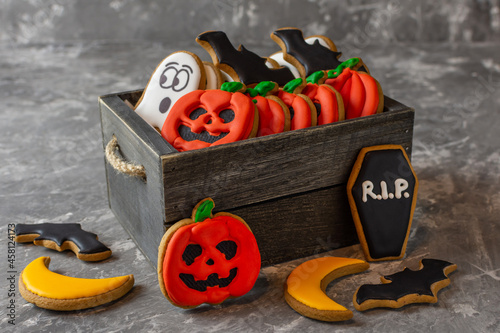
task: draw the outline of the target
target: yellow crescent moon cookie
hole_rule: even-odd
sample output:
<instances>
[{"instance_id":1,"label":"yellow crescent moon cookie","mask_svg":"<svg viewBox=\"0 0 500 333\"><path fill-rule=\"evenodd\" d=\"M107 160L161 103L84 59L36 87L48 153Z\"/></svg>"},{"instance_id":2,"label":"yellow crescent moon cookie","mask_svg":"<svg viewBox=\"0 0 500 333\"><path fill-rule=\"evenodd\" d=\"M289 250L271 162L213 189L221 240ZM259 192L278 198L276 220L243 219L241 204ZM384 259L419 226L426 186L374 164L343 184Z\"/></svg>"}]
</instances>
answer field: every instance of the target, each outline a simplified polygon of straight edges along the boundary
<instances>
[{"instance_id":1,"label":"yellow crescent moon cookie","mask_svg":"<svg viewBox=\"0 0 500 333\"><path fill-rule=\"evenodd\" d=\"M134 283L134 277L131 275L100 279L88 279L71 277L55 273L49 270L50 257L41 257L28 264L21 274L21 277L19 281L20 293L27 301L43 308L54 310L65 311L85 309L108 303L121 297L127 293L132 287Z\"/></svg>"},{"instance_id":2,"label":"yellow crescent moon cookie","mask_svg":"<svg viewBox=\"0 0 500 333\"><path fill-rule=\"evenodd\" d=\"M337 303L330 298L325 294L325 290L330 282L340 277L361 272L369 268L369 264L362 260L337 257L323 257L307 261L296 267L288 277L285 286L285 300L294 310L307 317L324 321L341 321L351 319L353 315L352 311Z\"/></svg>"}]
</instances>

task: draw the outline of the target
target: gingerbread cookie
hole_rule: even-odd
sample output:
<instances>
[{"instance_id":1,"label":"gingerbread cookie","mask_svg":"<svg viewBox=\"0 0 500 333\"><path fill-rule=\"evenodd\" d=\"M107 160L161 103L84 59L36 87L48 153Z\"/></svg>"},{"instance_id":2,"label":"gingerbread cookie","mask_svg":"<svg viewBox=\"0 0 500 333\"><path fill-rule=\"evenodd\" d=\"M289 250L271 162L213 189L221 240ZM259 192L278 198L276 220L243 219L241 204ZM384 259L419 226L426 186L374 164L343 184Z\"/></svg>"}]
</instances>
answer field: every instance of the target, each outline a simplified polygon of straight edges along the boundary
<instances>
[{"instance_id":1,"label":"gingerbread cookie","mask_svg":"<svg viewBox=\"0 0 500 333\"><path fill-rule=\"evenodd\" d=\"M218 304L231 297L239 297L251 290L258 276L261 264L260 253L254 236L245 221L239 217L228 213L221 212L213 215L214 201L208 198L199 202L193 210L191 218L181 220L169 228L163 237L159 247L158 264L158 277L160 288L165 296L173 305L183 308L193 308L203 303Z\"/></svg>"},{"instance_id":2,"label":"gingerbread cookie","mask_svg":"<svg viewBox=\"0 0 500 333\"><path fill-rule=\"evenodd\" d=\"M337 303L326 295L325 291L329 283L340 277L361 272L369 268L369 264L361 260L355 259L335 257L323 257L307 261L296 267L288 277L285 284L285 300L294 310L307 317L324 321L342 321L351 319L353 315L352 311Z\"/></svg>"},{"instance_id":3,"label":"gingerbread cookie","mask_svg":"<svg viewBox=\"0 0 500 333\"><path fill-rule=\"evenodd\" d=\"M364 285L360 286L354 295L353 302L356 310L361 311L379 307L395 308L399 308L409 304L418 303L437 303L437 292L450 284L449 274L456 270L457 266L446 261L433 259L421 259L419 270L415 271L406 268L402 271L391 275L381 277L382 284L376 285Z\"/></svg>"},{"instance_id":4,"label":"gingerbread cookie","mask_svg":"<svg viewBox=\"0 0 500 333\"><path fill-rule=\"evenodd\" d=\"M206 85L205 89L220 89L221 85L224 83L224 79L219 69L216 68L213 64L209 62L203 61L203 63L206 75Z\"/></svg>"},{"instance_id":5,"label":"gingerbread cookie","mask_svg":"<svg viewBox=\"0 0 500 333\"><path fill-rule=\"evenodd\" d=\"M221 90L196 90L181 97L173 107L166 120L161 132L162 136L175 148L180 151L184 151L203 148L241 140L255 136L258 130L259 114L251 98L239 92L233 92ZM242 87L241 83L234 82Z\"/></svg>"},{"instance_id":6,"label":"gingerbread cookie","mask_svg":"<svg viewBox=\"0 0 500 333\"><path fill-rule=\"evenodd\" d=\"M291 121L290 128L292 130L305 128L317 125L317 113L316 108L310 98L303 94L299 93L305 85L305 81L300 78L288 82L283 88L278 91L277 95L289 109Z\"/></svg>"},{"instance_id":7,"label":"gingerbread cookie","mask_svg":"<svg viewBox=\"0 0 500 333\"><path fill-rule=\"evenodd\" d=\"M307 83L301 93L309 97L315 106L317 113L317 124L320 125L327 124L343 120L345 119L344 105L342 97L339 92L329 85L320 83L325 80L326 75L323 71L319 71L310 75L307 79Z\"/></svg>"},{"instance_id":8,"label":"gingerbread cookie","mask_svg":"<svg viewBox=\"0 0 500 333\"><path fill-rule=\"evenodd\" d=\"M166 118L176 101L184 95L198 89L205 89L206 81L205 67L197 55L186 51L179 51L169 55L159 64L150 79L143 93L135 107L135 111L147 122L151 125L161 130Z\"/></svg>"},{"instance_id":9,"label":"gingerbread cookie","mask_svg":"<svg viewBox=\"0 0 500 333\"><path fill-rule=\"evenodd\" d=\"M324 83L331 86L342 95L345 111L345 118L350 119L383 112L384 100L382 89L377 80L367 73L353 70L360 62L359 58L352 58L342 63L335 69L327 72L328 77Z\"/></svg>"},{"instance_id":10,"label":"gingerbread cookie","mask_svg":"<svg viewBox=\"0 0 500 333\"><path fill-rule=\"evenodd\" d=\"M99 241L96 234L82 230L80 224L74 223L57 224L51 223L42 223L40 224L17 224L15 230L15 241L21 243L32 242L36 245L59 251L70 250L75 253L78 259L85 261L98 261L106 259L112 254L111 250Z\"/></svg>"},{"instance_id":11,"label":"gingerbread cookie","mask_svg":"<svg viewBox=\"0 0 500 333\"><path fill-rule=\"evenodd\" d=\"M324 47L317 39L313 44L309 44L304 38L301 30L296 28L282 28L271 33L271 37L282 49L284 59L298 69L301 77L304 78L309 76L316 71L325 70L329 70L337 68L342 62L338 59L342 54L337 51L334 43L325 36L321 36L323 40L329 40L329 45L334 47ZM361 61L355 69L369 72Z\"/></svg>"},{"instance_id":12,"label":"gingerbread cookie","mask_svg":"<svg viewBox=\"0 0 500 333\"><path fill-rule=\"evenodd\" d=\"M115 300L123 296L130 291L134 284L134 276L132 275L100 279L87 279L70 277L52 272L48 268L50 261L50 257L41 257L29 263L22 272L19 281L19 290L23 298L39 307L52 310L63 311L79 310L98 306Z\"/></svg>"},{"instance_id":13,"label":"gingerbread cookie","mask_svg":"<svg viewBox=\"0 0 500 333\"><path fill-rule=\"evenodd\" d=\"M413 214L416 204L418 181L405 150L400 145L382 145L363 148L359 154L347 183L347 192L353 218L358 236L367 260L374 261L401 259L404 255L410 230Z\"/></svg>"},{"instance_id":14,"label":"gingerbread cookie","mask_svg":"<svg viewBox=\"0 0 500 333\"><path fill-rule=\"evenodd\" d=\"M278 90L278 86L276 83L268 81L263 81L253 88L246 89L246 93L253 99L259 113L259 126L257 136L262 136L279 133L290 130L290 112L288 108L282 100L276 96L272 95L274 93Z\"/></svg>"},{"instance_id":15,"label":"gingerbread cookie","mask_svg":"<svg viewBox=\"0 0 500 333\"><path fill-rule=\"evenodd\" d=\"M290 63L284 59L283 51L278 51L269 56L270 59L276 62L276 65L272 68L277 68L281 66L289 68L293 75L297 78L301 77L298 69ZM315 44L317 42L322 46L333 51L337 51L335 44L329 39L324 36L318 35L314 35L316 36L312 36L305 38L305 42L311 45Z\"/></svg>"},{"instance_id":16,"label":"gingerbread cookie","mask_svg":"<svg viewBox=\"0 0 500 333\"><path fill-rule=\"evenodd\" d=\"M196 40L211 56L213 63L222 71L226 73L235 81L242 82L247 86L251 87L263 81L272 81L277 83L281 86L295 77L287 67L276 68L269 68L266 64L266 58L261 57L245 48L241 44L237 50L235 49L224 32L220 31L208 31L199 35Z\"/></svg>"}]
</instances>

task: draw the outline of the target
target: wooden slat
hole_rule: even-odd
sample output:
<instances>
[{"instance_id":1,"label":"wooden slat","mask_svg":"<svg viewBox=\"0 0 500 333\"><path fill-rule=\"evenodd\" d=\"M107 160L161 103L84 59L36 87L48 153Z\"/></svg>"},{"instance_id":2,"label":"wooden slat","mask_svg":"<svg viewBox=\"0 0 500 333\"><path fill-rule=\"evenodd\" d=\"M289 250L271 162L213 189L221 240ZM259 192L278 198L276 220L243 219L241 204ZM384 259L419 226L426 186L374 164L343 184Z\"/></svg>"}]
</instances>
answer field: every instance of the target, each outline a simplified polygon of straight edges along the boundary
<instances>
[{"instance_id":1,"label":"wooden slat","mask_svg":"<svg viewBox=\"0 0 500 333\"><path fill-rule=\"evenodd\" d=\"M167 222L174 221L189 215L191 209L200 200L208 196L212 197L221 209L229 209L332 186L345 184L359 150L367 146L383 144L401 144L411 154L414 111L397 103L392 105L395 110L376 115L258 138L250 139L230 144L162 156L163 164Z\"/></svg>"},{"instance_id":2,"label":"wooden slat","mask_svg":"<svg viewBox=\"0 0 500 333\"><path fill-rule=\"evenodd\" d=\"M161 155L171 152L173 148L166 143L152 127L148 125L119 98L115 95L101 97L99 100L104 148L113 135L117 136L120 153L124 159L135 164L144 165L146 172L146 180L125 175L115 170L105 161L108 186L108 195L110 207L120 222L137 244L141 250L151 261L155 262L158 252L157 247L165 230L164 225L165 218L164 199L162 183Z\"/></svg>"}]
</instances>

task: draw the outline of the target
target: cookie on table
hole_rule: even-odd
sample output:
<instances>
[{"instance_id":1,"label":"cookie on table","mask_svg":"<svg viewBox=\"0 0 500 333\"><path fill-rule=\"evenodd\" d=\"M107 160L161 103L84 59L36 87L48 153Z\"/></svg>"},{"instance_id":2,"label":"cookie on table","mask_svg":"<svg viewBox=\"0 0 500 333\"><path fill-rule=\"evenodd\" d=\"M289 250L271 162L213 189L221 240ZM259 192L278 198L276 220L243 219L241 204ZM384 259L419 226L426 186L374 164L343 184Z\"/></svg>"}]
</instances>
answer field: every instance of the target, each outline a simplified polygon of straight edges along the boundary
<instances>
[{"instance_id":1,"label":"cookie on table","mask_svg":"<svg viewBox=\"0 0 500 333\"><path fill-rule=\"evenodd\" d=\"M161 61L155 70L135 107L135 111L148 123L152 126L161 130L166 118L176 101L187 93L200 89L205 89L206 85L206 78L205 67L199 57L193 53L186 51L179 51L171 54Z\"/></svg>"},{"instance_id":2,"label":"cookie on table","mask_svg":"<svg viewBox=\"0 0 500 333\"><path fill-rule=\"evenodd\" d=\"M198 203L194 208L191 217L180 221L169 228L164 235L159 247L158 260L158 280L160 288L165 297L175 306L183 308L194 308L204 303L218 304L229 298L240 297L251 290L257 279L260 270L261 260L260 253L254 236L246 222L238 216L223 212L212 214L214 203L211 198L206 198Z\"/></svg>"},{"instance_id":3,"label":"cookie on table","mask_svg":"<svg viewBox=\"0 0 500 333\"><path fill-rule=\"evenodd\" d=\"M64 223L60 224L52 223L43 223L39 224L17 224L15 230L15 242L22 243L33 242L36 246L41 246L61 252L61 251L70 250L75 253L78 259L85 261L98 261L103 260L111 256L112 251L99 241L96 234L82 230L81 225L76 223Z\"/></svg>"},{"instance_id":4,"label":"cookie on table","mask_svg":"<svg viewBox=\"0 0 500 333\"><path fill-rule=\"evenodd\" d=\"M281 86L295 77L287 67L273 68L269 68L266 64L266 59L248 50L242 45L235 49L224 32L220 31L208 31L199 35L196 40L210 55L215 66L223 72L228 74L233 81L241 82L248 87L252 87L263 81L272 81L277 83Z\"/></svg>"},{"instance_id":5,"label":"cookie on table","mask_svg":"<svg viewBox=\"0 0 500 333\"><path fill-rule=\"evenodd\" d=\"M403 258L405 252L417 199L418 180L404 148L399 145L379 145L381 146L364 147L360 152L354 165L347 183L347 193L350 207L356 229L365 257L369 261L394 260Z\"/></svg>"},{"instance_id":6,"label":"cookie on table","mask_svg":"<svg viewBox=\"0 0 500 333\"><path fill-rule=\"evenodd\" d=\"M416 271L406 268L402 271L391 275L381 277L382 284L375 285L369 284L360 286L355 293L353 299L354 307L359 311L364 311L369 309L382 307L391 308L399 308L409 304L422 303L436 303L438 300L437 293L451 283L448 275L457 269L457 265L451 263L446 261L434 259L422 259L420 262L420 268Z\"/></svg>"},{"instance_id":7,"label":"cookie on table","mask_svg":"<svg viewBox=\"0 0 500 333\"><path fill-rule=\"evenodd\" d=\"M307 317L323 321L342 321L351 319L354 315L351 311L334 301L325 294L326 287L334 280L343 276L359 273L368 269L370 265L364 261L357 259L334 257L321 257L304 262L293 270L288 277L285 284L285 300L295 311Z\"/></svg>"},{"instance_id":8,"label":"cookie on table","mask_svg":"<svg viewBox=\"0 0 500 333\"><path fill-rule=\"evenodd\" d=\"M129 292L132 288L134 284L134 275L129 275L109 278L97 279L88 279L71 277L56 273L49 270L50 257L41 257L32 261L21 273L19 281L19 290L23 298L39 307L52 310L63 311L68 311L85 309L94 307L108 303L120 298Z\"/></svg>"}]
</instances>

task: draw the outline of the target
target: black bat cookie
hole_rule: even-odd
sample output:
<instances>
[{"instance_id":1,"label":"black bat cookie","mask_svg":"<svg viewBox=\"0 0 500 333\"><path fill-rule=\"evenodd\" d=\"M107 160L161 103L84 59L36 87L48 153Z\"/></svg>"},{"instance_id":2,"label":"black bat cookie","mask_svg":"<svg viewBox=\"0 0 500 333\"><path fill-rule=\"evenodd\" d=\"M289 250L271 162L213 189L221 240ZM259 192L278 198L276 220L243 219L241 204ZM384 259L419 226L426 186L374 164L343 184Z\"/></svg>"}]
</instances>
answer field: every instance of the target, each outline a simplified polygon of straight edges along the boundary
<instances>
[{"instance_id":1,"label":"black bat cookie","mask_svg":"<svg viewBox=\"0 0 500 333\"><path fill-rule=\"evenodd\" d=\"M302 31L296 28L282 28L275 31L271 34L271 38L281 46L285 60L298 66L297 68L302 76L306 77L317 71L324 70L329 70L337 68L342 62L337 59L341 56L341 52L337 52L321 45L317 40L312 44L307 43L303 36ZM361 60L355 69L368 72Z\"/></svg>"},{"instance_id":2,"label":"black bat cookie","mask_svg":"<svg viewBox=\"0 0 500 333\"><path fill-rule=\"evenodd\" d=\"M288 68L284 67L274 69L266 67L266 59L261 57L245 48L244 46L240 45L239 50L235 49L224 32L220 31L209 31L201 34L197 37L196 41L211 55L213 63L220 69L230 75L235 81L239 81L248 86L252 86L263 81L272 81L278 83L281 87L294 78L293 74Z\"/></svg>"},{"instance_id":3,"label":"black bat cookie","mask_svg":"<svg viewBox=\"0 0 500 333\"><path fill-rule=\"evenodd\" d=\"M36 245L42 246L59 251L70 250L75 253L78 259L85 261L98 261L108 258L111 254L111 250L99 241L96 234L82 230L80 224L74 223L61 224L49 223L43 223L39 224L17 224L15 230L15 241L21 243L32 242Z\"/></svg>"},{"instance_id":4,"label":"black bat cookie","mask_svg":"<svg viewBox=\"0 0 500 333\"><path fill-rule=\"evenodd\" d=\"M359 311L364 311L369 309L378 307L399 308L408 304L419 303L437 303L437 292L450 284L449 274L457 269L456 265L446 261L434 259L422 259L420 263L420 269L416 271L406 268L402 271L388 276L381 277L382 284L374 285L369 284L360 286L354 295L353 299L354 307Z\"/></svg>"}]
</instances>

